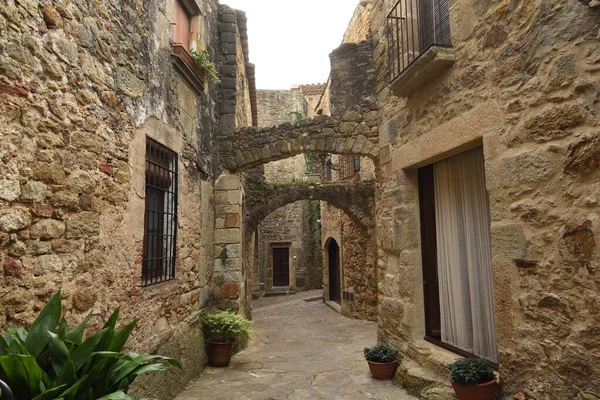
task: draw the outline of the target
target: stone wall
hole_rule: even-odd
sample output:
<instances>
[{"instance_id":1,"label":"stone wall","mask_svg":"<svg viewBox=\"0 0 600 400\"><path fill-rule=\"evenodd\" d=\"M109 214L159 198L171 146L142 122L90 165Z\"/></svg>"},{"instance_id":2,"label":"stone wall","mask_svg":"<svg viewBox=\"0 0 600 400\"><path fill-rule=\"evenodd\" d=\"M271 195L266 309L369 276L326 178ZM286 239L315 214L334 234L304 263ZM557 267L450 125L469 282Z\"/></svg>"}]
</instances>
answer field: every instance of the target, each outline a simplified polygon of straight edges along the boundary
<instances>
[{"instance_id":1,"label":"stone wall","mask_svg":"<svg viewBox=\"0 0 600 400\"><path fill-rule=\"evenodd\" d=\"M305 115L308 117L313 117L317 115L316 108L326 87L326 84L310 84L308 85L300 85L299 89L302 93L307 104L307 112Z\"/></svg>"},{"instance_id":2,"label":"stone wall","mask_svg":"<svg viewBox=\"0 0 600 400\"><path fill-rule=\"evenodd\" d=\"M342 315L354 318L372 320L377 320L378 279L376 271L377 253L375 237L368 234L364 228L354 222L341 210L326 203L322 203L321 208L322 233L321 242L323 257L323 276L324 298L329 299L329 264L327 247L331 238L335 239L340 247L341 308Z\"/></svg>"},{"instance_id":3,"label":"stone wall","mask_svg":"<svg viewBox=\"0 0 600 400\"><path fill-rule=\"evenodd\" d=\"M566 2L556 0L523 2L456 0L450 2L450 17L455 64L445 72L434 77L406 99L393 96L388 85L387 47L385 20L395 0L376 0L372 14L379 103L382 107L380 133L381 190L377 193L377 216L380 275L379 338L396 343L405 356L396 380L424 398L434 398L431 386L448 384L444 364L457 356L423 341L424 319L416 168L483 143L487 187L490 197L492 266L500 379L504 398L539 399L579 399L600 397L600 344L598 340L598 289L600 284L595 269L600 260L596 240L600 232L598 213L599 146L598 136L600 88L597 77L597 36L600 14L574 1Z\"/></svg>"},{"instance_id":4,"label":"stone wall","mask_svg":"<svg viewBox=\"0 0 600 400\"><path fill-rule=\"evenodd\" d=\"M273 247L289 247L290 255L290 289L296 289L296 277L295 273L299 268L300 245L302 238L302 223L304 216L302 202L294 202L286 205L274 211L261 222L258 228L258 236L260 256L260 267L259 274L261 283L265 283L267 291L273 287L273 268L272 251Z\"/></svg>"},{"instance_id":5,"label":"stone wall","mask_svg":"<svg viewBox=\"0 0 600 400\"><path fill-rule=\"evenodd\" d=\"M296 112L302 113L306 117L308 112L307 104L301 92L297 90L257 90L258 126L263 127L272 127L287 122L294 122Z\"/></svg>"},{"instance_id":6,"label":"stone wall","mask_svg":"<svg viewBox=\"0 0 600 400\"><path fill-rule=\"evenodd\" d=\"M196 92L173 65L172 48L173 2L153 1L100 2L81 0L67 2L9 1L0 3L0 158L0 261L3 266L3 279L0 288L0 330L30 324L48 299L57 291L62 289L64 315L71 326L93 312L88 329L99 329L115 308L121 306L121 323L140 318L128 344L130 351L159 352L178 358L184 367L161 375L140 378L132 389L134 394L169 399L200 373L206 362L199 317L210 304L214 258L214 168L212 144L218 130L219 88L214 82L206 82L204 92ZM177 259L175 280L143 288L141 278L144 229L145 167L145 137L152 138L177 152L179 174ZM201 1L201 15L192 18L193 46L207 49L214 61L219 57L217 1Z\"/></svg>"}]
</instances>

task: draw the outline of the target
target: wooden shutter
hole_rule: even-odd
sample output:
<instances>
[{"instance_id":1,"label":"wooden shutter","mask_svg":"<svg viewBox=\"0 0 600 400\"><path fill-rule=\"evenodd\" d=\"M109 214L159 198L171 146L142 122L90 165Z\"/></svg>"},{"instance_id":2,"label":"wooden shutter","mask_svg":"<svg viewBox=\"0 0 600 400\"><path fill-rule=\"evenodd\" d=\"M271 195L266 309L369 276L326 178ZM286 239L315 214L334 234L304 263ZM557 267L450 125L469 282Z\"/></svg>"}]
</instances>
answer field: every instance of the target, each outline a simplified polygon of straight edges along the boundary
<instances>
[{"instance_id":1,"label":"wooden shutter","mask_svg":"<svg viewBox=\"0 0 600 400\"><path fill-rule=\"evenodd\" d=\"M185 8L179 0L175 0L175 14L174 39L174 43L182 46L189 51L189 46L191 35L191 18L189 14Z\"/></svg>"}]
</instances>

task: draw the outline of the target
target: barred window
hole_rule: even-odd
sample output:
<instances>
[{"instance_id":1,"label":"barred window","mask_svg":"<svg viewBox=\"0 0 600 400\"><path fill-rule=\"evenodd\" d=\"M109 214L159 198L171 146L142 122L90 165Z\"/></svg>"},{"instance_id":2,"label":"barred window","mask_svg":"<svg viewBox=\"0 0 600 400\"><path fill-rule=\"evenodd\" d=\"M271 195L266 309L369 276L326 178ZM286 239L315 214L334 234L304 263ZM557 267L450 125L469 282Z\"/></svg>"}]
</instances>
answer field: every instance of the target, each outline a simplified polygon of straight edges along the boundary
<instances>
[{"instance_id":1,"label":"barred window","mask_svg":"<svg viewBox=\"0 0 600 400\"><path fill-rule=\"evenodd\" d=\"M356 175L360 170L360 156L350 155L343 155L339 157L339 180L357 179L359 177Z\"/></svg>"},{"instance_id":2,"label":"barred window","mask_svg":"<svg viewBox=\"0 0 600 400\"><path fill-rule=\"evenodd\" d=\"M177 211L178 169L177 154L166 147L147 137L146 142L146 186L142 280L143 285L147 286L170 280L175 278L176 242L177 230Z\"/></svg>"}]
</instances>

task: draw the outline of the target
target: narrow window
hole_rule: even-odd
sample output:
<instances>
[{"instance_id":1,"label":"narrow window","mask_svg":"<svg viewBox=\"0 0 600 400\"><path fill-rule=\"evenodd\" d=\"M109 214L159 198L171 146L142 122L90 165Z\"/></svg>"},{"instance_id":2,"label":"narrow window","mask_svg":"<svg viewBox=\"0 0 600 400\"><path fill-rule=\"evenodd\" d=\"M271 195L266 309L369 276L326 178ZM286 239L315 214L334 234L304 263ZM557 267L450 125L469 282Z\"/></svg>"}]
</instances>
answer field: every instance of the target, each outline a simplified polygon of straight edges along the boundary
<instances>
[{"instance_id":1,"label":"narrow window","mask_svg":"<svg viewBox=\"0 0 600 400\"><path fill-rule=\"evenodd\" d=\"M190 14L180 1L181 0L175 0L175 16L174 21L173 36L174 44L183 46L185 50L189 51L189 47L191 35L191 18Z\"/></svg>"},{"instance_id":2,"label":"narrow window","mask_svg":"<svg viewBox=\"0 0 600 400\"><path fill-rule=\"evenodd\" d=\"M177 211L178 170L177 154L166 147L147 137L146 142L146 185L143 256L142 271L142 284L146 286L170 280L175 278Z\"/></svg>"},{"instance_id":3,"label":"narrow window","mask_svg":"<svg viewBox=\"0 0 600 400\"><path fill-rule=\"evenodd\" d=\"M490 224L489 205L485 183L484 161L482 149L478 148L419 169L419 191L420 195L424 289L426 309L426 339L437 341L461 351L497 362L491 265Z\"/></svg>"},{"instance_id":4,"label":"narrow window","mask_svg":"<svg viewBox=\"0 0 600 400\"><path fill-rule=\"evenodd\" d=\"M355 155L353 160L354 172L355 173L361 172L360 171L360 156L356 155Z\"/></svg>"}]
</instances>

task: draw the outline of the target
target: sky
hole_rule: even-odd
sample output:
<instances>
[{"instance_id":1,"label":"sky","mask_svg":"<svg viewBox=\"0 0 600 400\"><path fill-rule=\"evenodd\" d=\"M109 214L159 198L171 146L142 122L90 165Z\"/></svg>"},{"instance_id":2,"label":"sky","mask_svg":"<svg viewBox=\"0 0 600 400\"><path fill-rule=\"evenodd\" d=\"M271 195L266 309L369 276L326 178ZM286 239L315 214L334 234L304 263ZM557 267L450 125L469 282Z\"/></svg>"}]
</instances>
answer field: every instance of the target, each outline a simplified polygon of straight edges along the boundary
<instances>
[{"instance_id":1,"label":"sky","mask_svg":"<svg viewBox=\"0 0 600 400\"><path fill-rule=\"evenodd\" d=\"M355 0L221 0L221 3L246 12L248 20L249 54L250 62L256 64L256 89L288 89L295 84L308 84L325 83L330 72L329 54L341 44L344 33L359 1Z\"/></svg>"}]
</instances>

